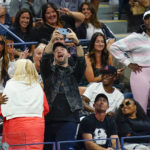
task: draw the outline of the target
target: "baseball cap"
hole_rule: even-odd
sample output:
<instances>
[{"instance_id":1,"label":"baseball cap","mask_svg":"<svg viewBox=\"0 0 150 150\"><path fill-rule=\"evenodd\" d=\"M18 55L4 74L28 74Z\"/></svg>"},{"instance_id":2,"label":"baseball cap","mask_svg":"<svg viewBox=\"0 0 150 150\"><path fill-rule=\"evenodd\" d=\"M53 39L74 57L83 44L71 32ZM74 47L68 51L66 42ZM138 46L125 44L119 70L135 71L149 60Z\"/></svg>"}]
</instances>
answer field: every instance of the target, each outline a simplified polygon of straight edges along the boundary
<instances>
[{"instance_id":1,"label":"baseball cap","mask_svg":"<svg viewBox=\"0 0 150 150\"><path fill-rule=\"evenodd\" d=\"M58 42L53 45L53 49L51 50L55 51L56 48L59 47L59 46L64 48L67 49L68 52L68 48L63 44L59 42Z\"/></svg>"},{"instance_id":2,"label":"baseball cap","mask_svg":"<svg viewBox=\"0 0 150 150\"><path fill-rule=\"evenodd\" d=\"M102 74L117 74L117 69L113 66L107 65L103 67L101 71Z\"/></svg>"},{"instance_id":3,"label":"baseball cap","mask_svg":"<svg viewBox=\"0 0 150 150\"><path fill-rule=\"evenodd\" d=\"M143 21L147 15L150 15L150 10L148 11L146 11L143 16Z\"/></svg>"},{"instance_id":4,"label":"baseball cap","mask_svg":"<svg viewBox=\"0 0 150 150\"><path fill-rule=\"evenodd\" d=\"M100 98L105 98L107 101L109 105L108 97L104 94L103 93L99 93L96 97L94 101L95 104L99 99Z\"/></svg>"}]
</instances>

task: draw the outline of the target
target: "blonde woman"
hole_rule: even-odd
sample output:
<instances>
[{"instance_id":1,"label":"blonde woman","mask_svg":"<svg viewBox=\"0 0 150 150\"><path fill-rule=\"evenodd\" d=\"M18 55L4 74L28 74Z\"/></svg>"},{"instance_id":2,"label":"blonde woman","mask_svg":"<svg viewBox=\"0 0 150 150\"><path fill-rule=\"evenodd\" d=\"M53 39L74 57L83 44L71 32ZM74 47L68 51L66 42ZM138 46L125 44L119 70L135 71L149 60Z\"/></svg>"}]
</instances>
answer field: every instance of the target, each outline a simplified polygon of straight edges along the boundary
<instances>
[{"instance_id":1,"label":"blonde woman","mask_svg":"<svg viewBox=\"0 0 150 150\"><path fill-rule=\"evenodd\" d=\"M4 90L3 94L7 95L8 99L7 103L1 106L2 115L5 117L3 131L3 142L7 142L10 145L18 144L33 143L38 143L43 142L44 138L44 115L48 113L49 109L47 101L42 89L39 83L38 82L38 76L34 65L30 60L26 59L19 59L16 63L14 76L8 81ZM43 145L29 145L31 146L22 147L20 148L25 148L28 150L37 150L35 149L41 150L43 149Z\"/></svg>"}]
</instances>

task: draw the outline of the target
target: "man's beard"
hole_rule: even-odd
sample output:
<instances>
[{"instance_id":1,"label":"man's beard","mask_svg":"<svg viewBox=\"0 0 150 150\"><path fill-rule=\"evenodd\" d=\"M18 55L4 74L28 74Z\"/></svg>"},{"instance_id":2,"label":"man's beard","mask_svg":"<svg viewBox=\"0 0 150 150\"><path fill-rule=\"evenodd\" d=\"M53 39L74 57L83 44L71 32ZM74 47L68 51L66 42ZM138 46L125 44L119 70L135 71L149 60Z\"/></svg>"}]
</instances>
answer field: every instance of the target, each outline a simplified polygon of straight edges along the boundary
<instances>
[{"instance_id":1,"label":"man's beard","mask_svg":"<svg viewBox=\"0 0 150 150\"><path fill-rule=\"evenodd\" d=\"M67 62L66 59L65 57L63 61L59 61L56 59L55 58L55 63L58 65L62 66L63 65Z\"/></svg>"}]
</instances>

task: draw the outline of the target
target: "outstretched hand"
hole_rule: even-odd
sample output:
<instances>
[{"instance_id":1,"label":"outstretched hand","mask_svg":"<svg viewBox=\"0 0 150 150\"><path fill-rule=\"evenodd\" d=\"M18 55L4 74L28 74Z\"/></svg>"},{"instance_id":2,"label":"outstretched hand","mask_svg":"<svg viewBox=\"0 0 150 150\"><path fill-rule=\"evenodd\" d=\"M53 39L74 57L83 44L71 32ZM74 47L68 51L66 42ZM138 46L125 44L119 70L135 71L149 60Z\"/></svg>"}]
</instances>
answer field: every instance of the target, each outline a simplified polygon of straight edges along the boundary
<instances>
[{"instance_id":1,"label":"outstretched hand","mask_svg":"<svg viewBox=\"0 0 150 150\"><path fill-rule=\"evenodd\" d=\"M71 15L71 11L67 8L61 8L57 10L59 12L70 16Z\"/></svg>"},{"instance_id":2,"label":"outstretched hand","mask_svg":"<svg viewBox=\"0 0 150 150\"><path fill-rule=\"evenodd\" d=\"M26 59L29 55L29 49L27 47L24 52L21 52L19 59Z\"/></svg>"}]
</instances>

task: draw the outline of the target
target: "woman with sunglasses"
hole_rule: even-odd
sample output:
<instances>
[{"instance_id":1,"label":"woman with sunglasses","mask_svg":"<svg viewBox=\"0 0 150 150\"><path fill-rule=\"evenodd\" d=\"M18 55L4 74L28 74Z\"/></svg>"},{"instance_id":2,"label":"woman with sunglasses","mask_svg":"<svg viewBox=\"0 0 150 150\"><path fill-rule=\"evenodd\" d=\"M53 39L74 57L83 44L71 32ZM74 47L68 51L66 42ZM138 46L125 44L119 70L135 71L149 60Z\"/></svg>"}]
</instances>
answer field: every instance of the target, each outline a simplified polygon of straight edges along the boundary
<instances>
[{"instance_id":1,"label":"woman with sunglasses","mask_svg":"<svg viewBox=\"0 0 150 150\"><path fill-rule=\"evenodd\" d=\"M2 94L3 90L7 80L8 80L12 73L11 73L13 70L15 64L13 52L12 46L7 46L7 43L5 38L3 37L5 36L0 35L0 95Z\"/></svg>"},{"instance_id":2,"label":"woman with sunglasses","mask_svg":"<svg viewBox=\"0 0 150 150\"><path fill-rule=\"evenodd\" d=\"M118 127L119 135L120 137L131 136L135 136L150 135L150 121L148 117L145 113L143 109L138 102L133 99L129 98L128 98L124 100L120 106L116 114L116 120ZM137 149L141 149L144 148L144 150L150 149L146 147L149 146L150 146L149 141L150 143L150 138L146 139L141 138L139 139L129 139L125 140L125 148L127 148L129 150Z\"/></svg>"}]
</instances>

